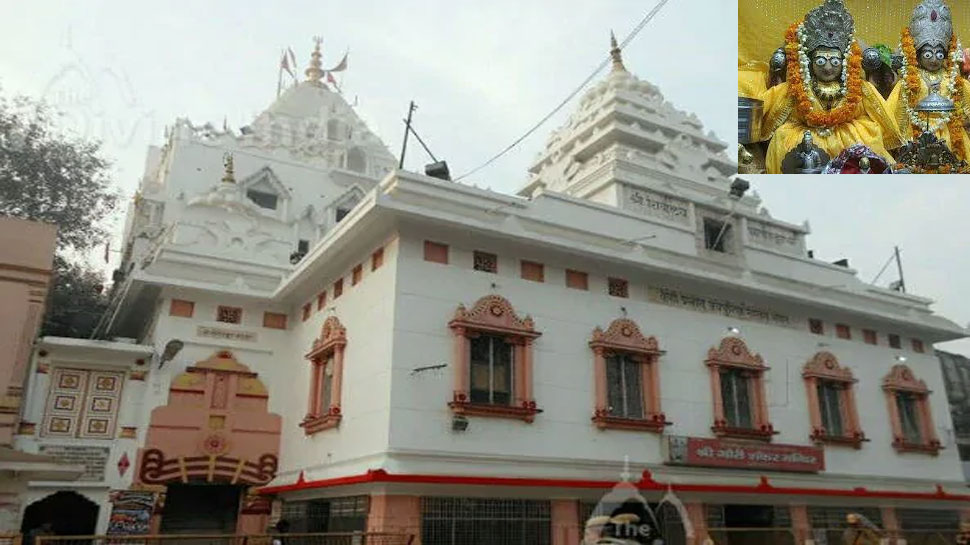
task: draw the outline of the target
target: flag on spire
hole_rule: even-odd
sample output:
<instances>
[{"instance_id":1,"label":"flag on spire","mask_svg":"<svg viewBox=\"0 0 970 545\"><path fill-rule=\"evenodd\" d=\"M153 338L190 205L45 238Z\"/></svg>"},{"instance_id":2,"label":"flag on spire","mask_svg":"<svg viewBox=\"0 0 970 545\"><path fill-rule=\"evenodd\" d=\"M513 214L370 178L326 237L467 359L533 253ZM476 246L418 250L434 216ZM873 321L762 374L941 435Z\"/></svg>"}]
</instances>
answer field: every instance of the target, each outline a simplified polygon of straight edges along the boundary
<instances>
[{"instance_id":1,"label":"flag on spire","mask_svg":"<svg viewBox=\"0 0 970 545\"><path fill-rule=\"evenodd\" d=\"M330 71L327 71L326 74L327 83L328 83L334 86L334 87L338 92L342 94L342 89L341 91L340 87Z\"/></svg>"},{"instance_id":2,"label":"flag on spire","mask_svg":"<svg viewBox=\"0 0 970 545\"><path fill-rule=\"evenodd\" d=\"M348 60L349 50L340 62L334 67L327 71L330 72L337 72L346 70L348 66Z\"/></svg>"},{"instance_id":3,"label":"flag on spire","mask_svg":"<svg viewBox=\"0 0 970 545\"><path fill-rule=\"evenodd\" d=\"M287 53L289 57L289 63L294 69L298 66L295 58L295 54L294 53L290 47L287 47ZM296 79L296 75L292 74L294 78L295 79Z\"/></svg>"},{"instance_id":4,"label":"flag on spire","mask_svg":"<svg viewBox=\"0 0 970 545\"><path fill-rule=\"evenodd\" d=\"M291 66L289 47L286 51L284 51L280 62L280 68L290 74L293 78L297 78Z\"/></svg>"}]
</instances>

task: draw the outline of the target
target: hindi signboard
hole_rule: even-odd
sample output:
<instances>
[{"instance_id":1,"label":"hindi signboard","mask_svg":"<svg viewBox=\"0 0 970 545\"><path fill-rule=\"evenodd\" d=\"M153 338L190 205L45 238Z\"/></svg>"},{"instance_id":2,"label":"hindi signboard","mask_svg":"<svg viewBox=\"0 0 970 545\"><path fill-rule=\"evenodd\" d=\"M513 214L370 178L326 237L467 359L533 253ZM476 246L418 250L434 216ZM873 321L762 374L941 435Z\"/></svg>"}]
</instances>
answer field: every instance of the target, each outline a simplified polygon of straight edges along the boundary
<instances>
[{"instance_id":1,"label":"hindi signboard","mask_svg":"<svg viewBox=\"0 0 970 545\"><path fill-rule=\"evenodd\" d=\"M677 465L740 469L750 469L792 472L818 472L824 470L824 450L818 447L810 446L775 444L759 444L734 442L713 438L670 436L668 440L668 464Z\"/></svg>"}]
</instances>

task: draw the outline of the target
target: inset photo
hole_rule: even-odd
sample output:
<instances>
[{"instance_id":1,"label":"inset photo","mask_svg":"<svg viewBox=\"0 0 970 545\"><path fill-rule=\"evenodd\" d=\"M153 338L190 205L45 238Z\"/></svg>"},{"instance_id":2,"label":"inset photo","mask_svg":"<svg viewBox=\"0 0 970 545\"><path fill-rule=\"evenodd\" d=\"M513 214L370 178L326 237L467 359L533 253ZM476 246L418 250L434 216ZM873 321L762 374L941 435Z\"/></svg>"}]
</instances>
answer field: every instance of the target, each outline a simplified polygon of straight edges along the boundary
<instances>
[{"instance_id":1,"label":"inset photo","mask_svg":"<svg viewBox=\"0 0 970 545\"><path fill-rule=\"evenodd\" d=\"M942 0L744 0L739 2L738 87L738 172L754 174L970 174L970 79L970 49L965 49L960 37L970 35L970 3Z\"/></svg>"}]
</instances>

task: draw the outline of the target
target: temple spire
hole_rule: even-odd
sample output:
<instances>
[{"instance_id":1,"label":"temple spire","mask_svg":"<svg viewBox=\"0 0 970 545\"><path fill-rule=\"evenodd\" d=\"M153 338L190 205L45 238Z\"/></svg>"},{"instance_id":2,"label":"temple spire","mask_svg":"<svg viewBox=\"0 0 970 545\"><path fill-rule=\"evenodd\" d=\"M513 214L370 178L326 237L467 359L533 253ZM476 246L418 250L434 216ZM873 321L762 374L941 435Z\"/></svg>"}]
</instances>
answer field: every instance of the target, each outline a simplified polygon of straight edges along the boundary
<instances>
[{"instance_id":1,"label":"temple spire","mask_svg":"<svg viewBox=\"0 0 970 545\"><path fill-rule=\"evenodd\" d=\"M626 69L622 62L621 51L619 47L614 34L611 29L611 47L610 54L612 58L612 72L626 72Z\"/></svg>"},{"instance_id":2,"label":"temple spire","mask_svg":"<svg viewBox=\"0 0 970 545\"><path fill-rule=\"evenodd\" d=\"M319 36L314 38L315 46L313 51L311 54L310 66L304 71L307 77L306 81L316 85L321 85L321 80L324 76L324 72L322 69L321 54L320 47L322 40Z\"/></svg>"},{"instance_id":3,"label":"temple spire","mask_svg":"<svg viewBox=\"0 0 970 545\"><path fill-rule=\"evenodd\" d=\"M224 156L224 169L225 167L224 175L222 178L222 183L236 183L234 175L234 169L233 158L232 154L227 152Z\"/></svg>"}]
</instances>

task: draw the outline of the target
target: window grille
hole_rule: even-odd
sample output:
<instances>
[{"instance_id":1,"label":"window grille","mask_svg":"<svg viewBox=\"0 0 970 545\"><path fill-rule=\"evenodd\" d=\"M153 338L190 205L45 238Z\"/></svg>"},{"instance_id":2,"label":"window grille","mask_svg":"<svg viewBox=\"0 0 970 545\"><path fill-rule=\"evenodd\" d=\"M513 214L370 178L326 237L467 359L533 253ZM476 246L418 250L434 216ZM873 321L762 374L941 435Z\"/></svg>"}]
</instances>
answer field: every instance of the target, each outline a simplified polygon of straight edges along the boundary
<instances>
[{"instance_id":1,"label":"window grille","mask_svg":"<svg viewBox=\"0 0 970 545\"><path fill-rule=\"evenodd\" d=\"M643 404L642 371L639 363L629 354L617 354L607 358L606 363L607 383L609 410L611 415L624 418L644 418Z\"/></svg>"},{"instance_id":2,"label":"window grille","mask_svg":"<svg viewBox=\"0 0 970 545\"><path fill-rule=\"evenodd\" d=\"M844 432L842 417L842 410L841 406L843 385L832 381L819 380L817 386L817 390L821 420L827 436L842 436Z\"/></svg>"},{"instance_id":3,"label":"window grille","mask_svg":"<svg viewBox=\"0 0 970 545\"><path fill-rule=\"evenodd\" d=\"M285 502L282 507L281 518L291 523L290 533L325 532L349 532L358 531L362 532L366 530L366 521L369 511L369 496L353 496L318 500L295 502ZM298 540L295 545L305 545ZM288 542L294 538L288 538Z\"/></svg>"},{"instance_id":4,"label":"window grille","mask_svg":"<svg viewBox=\"0 0 970 545\"><path fill-rule=\"evenodd\" d=\"M900 525L903 529L946 530L954 530L959 528L960 524L960 517L958 512L954 510L946 510L903 508L897 508L896 511Z\"/></svg>"},{"instance_id":5,"label":"window grille","mask_svg":"<svg viewBox=\"0 0 970 545\"><path fill-rule=\"evenodd\" d=\"M422 545L457 545L476 544L499 545L551 545L551 509L548 501L508 499L461 498L436 498L426 497L421 499L422 525Z\"/></svg>"},{"instance_id":6,"label":"window grille","mask_svg":"<svg viewBox=\"0 0 970 545\"><path fill-rule=\"evenodd\" d=\"M513 373L514 365L513 346L507 343L504 338L492 335L481 335L470 340L470 396L472 403L479 403L503 405L508 405L512 403Z\"/></svg>"},{"instance_id":7,"label":"window grille","mask_svg":"<svg viewBox=\"0 0 970 545\"><path fill-rule=\"evenodd\" d=\"M918 400L915 394L908 392L899 391L895 393L898 412L903 433L906 441L915 444L923 443L917 407Z\"/></svg>"},{"instance_id":8,"label":"window grille","mask_svg":"<svg viewBox=\"0 0 970 545\"><path fill-rule=\"evenodd\" d=\"M473 266L474 270L492 273L497 273L497 257L495 254L478 251L473 251Z\"/></svg>"},{"instance_id":9,"label":"window grille","mask_svg":"<svg viewBox=\"0 0 970 545\"><path fill-rule=\"evenodd\" d=\"M752 408L750 401L750 381L747 373L739 369L723 368L720 372L721 392L724 416L729 426L739 428L753 428Z\"/></svg>"},{"instance_id":10,"label":"window grille","mask_svg":"<svg viewBox=\"0 0 970 545\"><path fill-rule=\"evenodd\" d=\"M242 309L238 307L219 306L217 310L217 321L227 323L237 324L241 323Z\"/></svg>"},{"instance_id":11,"label":"window grille","mask_svg":"<svg viewBox=\"0 0 970 545\"><path fill-rule=\"evenodd\" d=\"M627 280L618 278L608 278L608 289L609 295L624 298L629 298L629 286Z\"/></svg>"},{"instance_id":12,"label":"window grille","mask_svg":"<svg viewBox=\"0 0 970 545\"><path fill-rule=\"evenodd\" d=\"M881 510L876 507L853 507L831 506L808 506L808 512L810 523L813 528L825 529L840 529L848 527L847 515L851 513L861 514L867 519L878 527L882 527Z\"/></svg>"}]
</instances>

